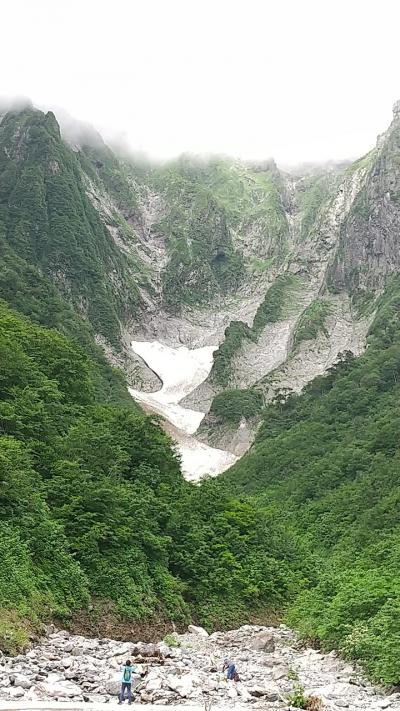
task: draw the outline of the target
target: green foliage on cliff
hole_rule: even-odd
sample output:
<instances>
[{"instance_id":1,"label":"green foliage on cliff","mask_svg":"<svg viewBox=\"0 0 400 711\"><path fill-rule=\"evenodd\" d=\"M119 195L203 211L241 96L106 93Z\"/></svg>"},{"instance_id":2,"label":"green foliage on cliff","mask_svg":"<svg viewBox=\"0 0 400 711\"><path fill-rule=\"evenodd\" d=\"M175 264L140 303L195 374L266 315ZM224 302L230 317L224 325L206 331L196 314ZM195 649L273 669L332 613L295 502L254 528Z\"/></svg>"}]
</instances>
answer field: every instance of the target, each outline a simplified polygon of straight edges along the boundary
<instances>
[{"instance_id":1,"label":"green foliage on cliff","mask_svg":"<svg viewBox=\"0 0 400 711\"><path fill-rule=\"evenodd\" d=\"M60 332L80 345L93 360L97 366L93 370L93 379L96 397L104 402L112 401L124 403L131 408L135 406L127 391L125 379L122 373L109 365L101 348L96 345L93 330L88 322L79 317L68 303L62 298L53 284L41 274L38 268L29 264L23 259L17 256L0 234L0 247L2 254L2 260L0 264L0 298L7 302L10 306L29 318L35 323L51 328L55 328Z\"/></svg>"},{"instance_id":2,"label":"green foliage on cliff","mask_svg":"<svg viewBox=\"0 0 400 711\"><path fill-rule=\"evenodd\" d=\"M18 257L26 260L54 282L61 296L92 324L96 332L101 334L117 347L119 342L119 319L138 310L139 293L131 276L131 267L127 258L114 244L112 238L86 194L79 162L73 151L61 139L58 125L53 114L28 109L18 113L9 112L0 123L0 230L5 240Z\"/></svg>"},{"instance_id":3,"label":"green foliage on cliff","mask_svg":"<svg viewBox=\"0 0 400 711\"><path fill-rule=\"evenodd\" d=\"M242 281L244 274L243 254L235 248L227 223L227 213L207 185L207 171L211 169L206 165L199 164L189 159L182 158L177 162L157 171L153 178L154 185L161 192L168 206L167 216L159 223L159 228L167 238L167 246L170 258L163 274L163 295L166 305L173 310L179 310L183 304L198 304L218 293L225 294L236 289Z\"/></svg>"},{"instance_id":4,"label":"green foliage on cliff","mask_svg":"<svg viewBox=\"0 0 400 711\"><path fill-rule=\"evenodd\" d=\"M299 277L287 273L277 277L268 290L255 315L252 327L247 326L243 321L232 321L225 331L224 340L213 355L213 364L210 377L213 382L220 387L228 387L231 381L234 358L246 341L256 342L263 328L269 323L273 323L284 318L294 300L299 282Z\"/></svg>"},{"instance_id":5,"label":"green foliage on cliff","mask_svg":"<svg viewBox=\"0 0 400 711\"><path fill-rule=\"evenodd\" d=\"M316 378L301 394L266 408L262 427L250 452L223 478L229 487L255 497L261 507L269 502L277 521L282 521L300 537L308 551L318 562L313 571L304 578L304 588L294 601L288 614L289 622L296 625L305 636L319 639L326 648L338 647L348 656L361 661L374 678L390 683L399 683L400 668L393 661L400 649L398 627L395 623L399 593L400 517L398 444L400 431L398 400L400 393L400 284L397 278L388 288L378 307L378 314L371 328L368 349L358 360L347 355L323 377Z\"/></svg>"},{"instance_id":6,"label":"green foliage on cliff","mask_svg":"<svg viewBox=\"0 0 400 711\"><path fill-rule=\"evenodd\" d=\"M211 405L210 412L217 417L219 421L223 423L238 424L242 418L250 419L259 414L263 406L264 400L262 393L254 389L235 389L231 390L227 390L215 396Z\"/></svg>"},{"instance_id":7,"label":"green foliage on cliff","mask_svg":"<svg viewBox=\"0 0 400 711\"><path fill-rule=\"evenodd\" d=\"M178 310L181 304L198 304L220 293L224 295L236 291L244 279L246 263L242 243L246 234L252 225L260 245L260 254L267 265L272 258L278 262L285 253L288 225L283 200L283 186L279 172L274 165L266 166L265 171L256 171L247 166L221 159L201 161L185 156L175 162L153 171L150 178L150 184L164 199L168 212L158 226L159 231L166 236L170 259L163 273L163 294L166 305L173 310Z\"/></svg>"},{"instance_id":8,"label":"green foliage on cliff","mask_svg":"<svg viewBox=\"0 0 400 711\"><path fill-rule=\"evenodd\" d=\"M293 344L294 348L298 347L302 341L313 340L322 332L323 334L327 335L327 331L325 325L326 318L330 314L331 310L329 303L321 299L316 299L305 309L298 322L294 335Z\"/></svg>"},{"instance_id":9,"label":"green foliage on cliff","mask_svg":"<svg viewBox=\"0 0 400 711\"><path fill-rule=\"evenodd\" d=\"M287 273L277 277L267 292L263 301L258 308L253 323L253 330L258 335L268 323L273 323L283 319L287 310L290 306L296 293L296 289L299 283L299 278L292 274Z\"/></svg>"},{"instance_id":10,"label":"green foliage on cliff","mask_svg":"<svg viewBox=\"0 0 400 711\"><path fill-rule=\"evenodd\" d=\"M213 354L213 364L211 372L211 379L221 386L226 387L229 383L232 371L232 361L235 355L240 349L243 344L246 340L255 341L255 336L251 328L241 321L232 321L225 331L224 339L220 346Z\"/></svg>"},{"instance_id":11,"label":"green foliage on cliff","mask_svg":"<svg viewBox=\"0 0 400 711\"><path fill-rule=\"evenodd\" d=\"M296 187L296 195L298 204L301 211L300 234L301 239L304 240L308 237L316 223L317 216L332 195L334 186L337 181L337 177L333 174L327 173L320 175L314 175L303 178Z\"/></svg>"}]
</instances>

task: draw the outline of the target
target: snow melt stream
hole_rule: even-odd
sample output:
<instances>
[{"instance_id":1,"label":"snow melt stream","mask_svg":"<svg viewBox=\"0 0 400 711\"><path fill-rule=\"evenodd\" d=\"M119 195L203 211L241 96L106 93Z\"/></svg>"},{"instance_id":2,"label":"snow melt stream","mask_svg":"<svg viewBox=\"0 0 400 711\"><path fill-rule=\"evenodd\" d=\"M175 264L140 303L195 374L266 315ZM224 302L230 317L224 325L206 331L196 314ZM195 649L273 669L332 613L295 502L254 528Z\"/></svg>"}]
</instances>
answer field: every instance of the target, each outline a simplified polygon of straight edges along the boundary
<instances>
[{"instance_id":1,"label":"snow melt stream","mask_svg":"<svg viewBox=\"0 0 400 711\"><path fill-rule=\"evenodd\" d=\"M161 415L166 422L166 429L176 441L182 460L182 468L187 480L197 481L208 474L214 476L225 470L235 462L237 457L231 453L208 446L196 440L194 435L206 413L183 407L178 403L206 379L211 369L213 361L213 353L218 346L209 346L193 349L182 346L175 349L157 341L147 342L131 341L131 347L159 377L163 384L161 389L153 394L129 388L130 393L134 399L141 403L146 410Z\"/></svg>"}]
</instances>

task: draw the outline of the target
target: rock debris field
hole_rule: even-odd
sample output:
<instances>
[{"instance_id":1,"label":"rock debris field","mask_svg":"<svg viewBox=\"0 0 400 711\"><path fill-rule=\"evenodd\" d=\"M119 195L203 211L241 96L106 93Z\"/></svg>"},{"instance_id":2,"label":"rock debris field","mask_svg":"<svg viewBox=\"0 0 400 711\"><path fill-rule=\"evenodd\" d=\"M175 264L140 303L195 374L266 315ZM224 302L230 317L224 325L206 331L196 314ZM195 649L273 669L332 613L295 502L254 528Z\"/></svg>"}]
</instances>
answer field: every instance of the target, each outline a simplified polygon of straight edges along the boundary
<instances>
[{"instance_id":1,"label":"rock debris field","mask_svg":"<svg viewBox=\"0 0 400 711\"><path fill-rule=\"evenodd\" d=\"M236 630L209 635L202 628L190 627L187 634L168 636L166 641L156 644L119 642L108 639L88 639L81 636L72 636L66 631L53 631L25 655L1 658L0 671L0 700L24 702L43 701L88 702L96 704L115 702L120 687L121 667L128 657L133 661L137 671L133 684L136 688L134 699L136 703L162 705L187 705L201 707L240 707L270 709L290 709L289 696L300 683L305 694L319 697L324 708L332 710L343 709L357 710L380 709L400 710L400 693L387 695L371 686L360 673L333 653L327 654L300 647L293 632L284 627L270 628L247 625ZM240 677L240 682L227 681L221 671L224 658L235 661Z\"/></svg>"}]
</instances>

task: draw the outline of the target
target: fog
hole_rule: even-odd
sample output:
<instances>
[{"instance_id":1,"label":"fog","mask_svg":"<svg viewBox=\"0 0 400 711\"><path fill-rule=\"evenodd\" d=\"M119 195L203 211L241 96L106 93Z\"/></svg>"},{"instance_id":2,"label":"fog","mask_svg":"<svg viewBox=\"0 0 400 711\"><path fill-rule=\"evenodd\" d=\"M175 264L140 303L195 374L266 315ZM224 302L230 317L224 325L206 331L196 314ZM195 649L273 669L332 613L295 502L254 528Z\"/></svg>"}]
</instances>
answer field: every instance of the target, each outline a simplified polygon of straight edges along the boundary
<instances>
[{"instance_id":1,"label":"fog","mask_svg":"<svg viewBox=\"0 0 400 711\"><path fill-rule=\"evenodd\" d=\"M392 104L400 97L398 37L399 10L395 1L327 0L280 0L146 0L82 1L18 0L2 4L1 80L0 95L25 95L41 107L63 107L73 116L94 126L105 138L157 158L168 158L184 152L228 154L251 160L273 157L280 163L339 160L360 156L373 146L377 136L390 122Z\"/></svg>"}]
</instances>

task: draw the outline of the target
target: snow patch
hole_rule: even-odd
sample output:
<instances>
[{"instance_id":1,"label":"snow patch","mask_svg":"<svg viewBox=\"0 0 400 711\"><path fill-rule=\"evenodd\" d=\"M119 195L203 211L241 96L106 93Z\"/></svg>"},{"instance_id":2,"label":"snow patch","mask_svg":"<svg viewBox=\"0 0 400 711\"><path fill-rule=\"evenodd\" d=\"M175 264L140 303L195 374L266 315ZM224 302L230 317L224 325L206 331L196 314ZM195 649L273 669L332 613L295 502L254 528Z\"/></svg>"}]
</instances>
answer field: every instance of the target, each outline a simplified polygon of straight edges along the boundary
<instances>
[{"instance_id":1,"label":"snow patch","mask_svg":"<svg viewBox=\"0 0 400 711\"><path fill-rule=\"evenodd\" d=\"M166 428L176 441L182 462L182 470L188 480L197 481L207 475L215 476L225 470L237 460L236 456L223 450L210 447L196 440L193 436L205 416L204 412L183 407L178 403L206 379L211 369L213 361L213 352L217 349L217 345L191 349L184 346L174 348L156 341L147 342L141 341L132 341L131 346L134 352L142 358L151 370L156 373L163 383L162 387L158 392L149 393L129 388L130 395L148 410L162 416L171 426Z\"/></svg>"}]
</instances>

